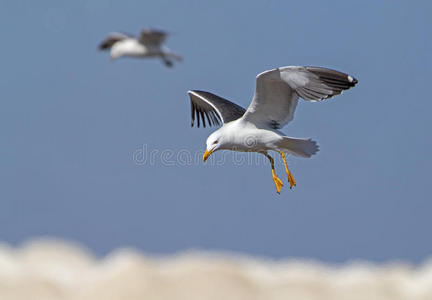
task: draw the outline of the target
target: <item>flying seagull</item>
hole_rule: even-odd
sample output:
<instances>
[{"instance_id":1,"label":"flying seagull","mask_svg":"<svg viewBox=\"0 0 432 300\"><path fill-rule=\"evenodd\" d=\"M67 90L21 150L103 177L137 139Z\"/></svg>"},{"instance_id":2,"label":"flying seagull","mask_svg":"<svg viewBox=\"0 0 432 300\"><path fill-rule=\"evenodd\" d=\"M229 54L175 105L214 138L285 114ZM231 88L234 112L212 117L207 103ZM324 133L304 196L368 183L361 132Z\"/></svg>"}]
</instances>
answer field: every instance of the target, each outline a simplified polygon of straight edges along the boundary
<instances>
[{"instance_id":1,"label":"flying seagull","mask_svg":"<svg viewBox=\"0 0 432 300\"><path fill-rule=\"evenodd\" d=\"M124 56L140 58L149 57L160 57L167 67L171 67L173 64L173 60L181 61L182 57L172 52L166 47L163 44L168 34L167 32L151 29L143 29L138 37L134 37L130 35L122 33L111 33L99 46L99 50L106 50L111 49L110 54L111 60Z\"/></svg>"},{"instance_id":2,"label":"flying seagull","mask_svg":"<svg viewBox=\"0 0 432 300\"><path fill-rule=\"evenodd\" d=\"M310 157L318 151L317 143L310 139L288 137L279 130L293 119L299 97L312 102L320 101L338 95L357 84L358 80L347 74L326 68L295 66L287 66L266 71L257 75L255 93L251 103L247 110L223 98L209 92L194 90L188 91L191 103L192 123L193 127L196 119L199 128L201 120L203 126L206 127L206 119L209 126L222 124L222 126L208 137L206 143L206 150L203 156L204 163L212 153L218 150L230 150L244 152L257 152L263 154L270 160L273 180L275 184L277 193L279 193L283 185L282 181L275 175L274 160L267 152L271 150L278 151L283 160L291 189L296 184L295 180L287 165L285 153L303 157Z\"/></svg>"}]
</instances>

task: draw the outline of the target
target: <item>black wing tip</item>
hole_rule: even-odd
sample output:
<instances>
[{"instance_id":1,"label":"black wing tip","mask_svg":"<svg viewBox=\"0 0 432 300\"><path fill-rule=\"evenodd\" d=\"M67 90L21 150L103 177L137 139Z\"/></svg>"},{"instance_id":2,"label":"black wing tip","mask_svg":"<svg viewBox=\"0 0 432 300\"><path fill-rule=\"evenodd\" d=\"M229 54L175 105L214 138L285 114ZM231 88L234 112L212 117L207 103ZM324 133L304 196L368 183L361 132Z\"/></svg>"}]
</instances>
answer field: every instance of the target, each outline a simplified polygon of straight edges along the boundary
<instances>
[{"instance_id":1,"label":"black wing tip","mask_svg":"<svg viewBox=\"0 0 432 300\"><path fill-rule=\"evenodd\" d=\"M100 51L108 50L110 48L108 46L104 44L99 44L101 45L98 45L97 49Z\"/></svg>"},{"instance_id":2,"label":"black wing tip","mask_svg":"<svg viewBox=\"0 0 432 300\"><path fill-rule=\"evenodd\" d=\"M207 124L210 127L215 125L219 125L220 123L219 121L220 117L218 114L212 111L207 111L203 108L197 103L193 100L192 96L200 98L205 98L205 96L212 93L200 90L188 90L187 93L190 97L191 109L192 118L191 127L195 126L199 128L202 124L202 127L206 128ZM206 121L207 118L207 123Z\"/></svg>"},{"instance_id":3,"label":"black wing tip","mask_svg":"<svg viewBox=\"0 0 432 300\"><path fill-rule=\"evenodd\" d=\"M108 37L103 40L98 46L98 49L101 50L107 50L111 48L114 44L124 39L126 35L127 34L117 33L111 33Z\"/></svg>"},{"instance_id":4,"label":"black wing tip","mask_svg":"<svg viewBox=\"0 0 432 300\"><path fill-rule=\"evenodd\" d=\"M358 80L356 78L349 75L348 76L348 81L352 84L350 85L355 86L358 82Z\"/></svg>"},{"instance_id":5,"label":"black wing tip","mask_svg":"<svg viewBox=\"0 0 432 300\"><path fill-rule=\"evenodd\" d=\"M358 80L354 77L350 75L333 69L321 67L308 66L305 68L309 71L310 71L326 81L326 80L333 81L333 83L341 84L345 84L351 87L355 86L358 82Z\"/></svg>"},{"instance_id":6,"label":"black wing tip","mask_svg":"<svg viewBox=\"0 0 432 300\"><path fill-rule=\"evenodd\" d=\"M202 121L203 127L210 126L223 124L237 119L244 115L245 109L232 102L214 94L210 92L199 90L190 90L187 92L190 98L192 106L192 118L196 117L198 127L200 124L201 119Z\"/></svg>"},{"instance_id":7,"label":"black wing tip","mask_svg":"<svg viewBox=\"0 0 432 300\"><path fill-rule=\"evenodd\" d=\"M112 45L113 44L109 42L108 39L103 40L100 44L99 42L98 49L99 50L105 50L109 49Z\"/></svg>"}]
</instances>

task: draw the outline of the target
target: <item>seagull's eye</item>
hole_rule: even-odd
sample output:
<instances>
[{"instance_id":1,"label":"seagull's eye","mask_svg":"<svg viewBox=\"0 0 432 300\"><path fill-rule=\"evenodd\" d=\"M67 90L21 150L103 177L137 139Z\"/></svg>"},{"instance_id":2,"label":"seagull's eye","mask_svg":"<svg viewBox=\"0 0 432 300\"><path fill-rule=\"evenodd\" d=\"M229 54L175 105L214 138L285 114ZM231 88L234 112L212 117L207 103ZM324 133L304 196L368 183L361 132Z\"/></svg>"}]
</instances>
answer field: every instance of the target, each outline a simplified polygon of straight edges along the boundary
<instances>
[{"instance_id":1,"label":"seagull's eye","mask_svg":"<svg viewBox=\"0 0 432 300\"><path fill-rule=\"evenodd\" d=\"M218 144L218 143L217 139L216 142L215 140L213 144Z\"/></svg>"}]
</instances>

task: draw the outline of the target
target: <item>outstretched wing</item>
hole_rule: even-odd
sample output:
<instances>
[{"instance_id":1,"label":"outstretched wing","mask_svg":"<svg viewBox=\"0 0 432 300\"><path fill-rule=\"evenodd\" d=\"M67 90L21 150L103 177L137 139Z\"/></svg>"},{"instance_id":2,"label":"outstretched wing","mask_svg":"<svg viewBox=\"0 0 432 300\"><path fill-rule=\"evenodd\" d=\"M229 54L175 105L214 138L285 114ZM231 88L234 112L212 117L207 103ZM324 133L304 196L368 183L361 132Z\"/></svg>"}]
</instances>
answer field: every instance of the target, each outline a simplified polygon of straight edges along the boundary
<instances>
[{"instance_id":1,"label":"outstretched wing","mask_svg":"<svg viewBox=\"0 0 432 300\"><path fill-rule=\"evenodd\" d=\"M108 37L99 44L99 50L105 50L109 49L117 42L128 38L132 38L132 36L122 33L111 33Z\"/></svg>"},{"instance_id":2,"label":"outstretched wing","mask_svg":"<svg viewBox=\"0 0 432 300\"><path fill-rule=\"evenodd\" d=\"M188 91L191 103L191 113L192 121L191 126L193 126L196 118L197 120L197 127L200 127L200 119L202 122L204 127L206 127L206 118L209 126L216 125L220 125L220 123L227 123L242 117L246 110L240 106L209 92L194 90L192 91Z\"/></svg>"},{"instance_id":3,"label":"outstretched wing","mask_svg":"<svg viewBox=\"0 0 432 300\"><path fill-rule=\"evenodd\" d=\"M254 97L250 105L245 114L244 118L249 121L262 126L268 126L276 129L284 126L293 119L295 110L299 97L309 101L318 101L333 97L342 93L342 91L354 86L358 82L355 78L344 73L329 69L316 67L287 66L263 72L257 75L256 80L256 88Z\"/></svg>"},{"instance_id":4,"label":"outstretched wing","mask_svg":"<svg viewBox=\"0 0 432 300\"><path fill-rule=\"evenodd\" d=\"M168 33L163 31L152 29L143 29L140 34L138 38L140 42L146 45L160 46L165 40L168 34Z\"/></svg>"}]
</instances>

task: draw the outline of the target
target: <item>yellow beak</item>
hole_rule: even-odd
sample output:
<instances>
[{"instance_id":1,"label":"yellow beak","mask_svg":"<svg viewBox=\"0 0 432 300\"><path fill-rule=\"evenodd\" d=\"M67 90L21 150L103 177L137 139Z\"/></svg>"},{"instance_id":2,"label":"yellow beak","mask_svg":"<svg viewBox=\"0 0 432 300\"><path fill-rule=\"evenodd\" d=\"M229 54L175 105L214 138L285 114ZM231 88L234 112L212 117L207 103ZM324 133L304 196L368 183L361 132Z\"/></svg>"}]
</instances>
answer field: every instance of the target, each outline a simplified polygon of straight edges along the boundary
<instances>
[{"instance_id":1,"label":"yellow beak","mask_svg":"<svg viewBox=\"0 0 432 300\"><path fill-rule=\"evenodd\" d=\"M208 159L211 154L212 154L213 150L206 150L203 156L203 162L204 162Z\"/></svg>"}]
</instances>

